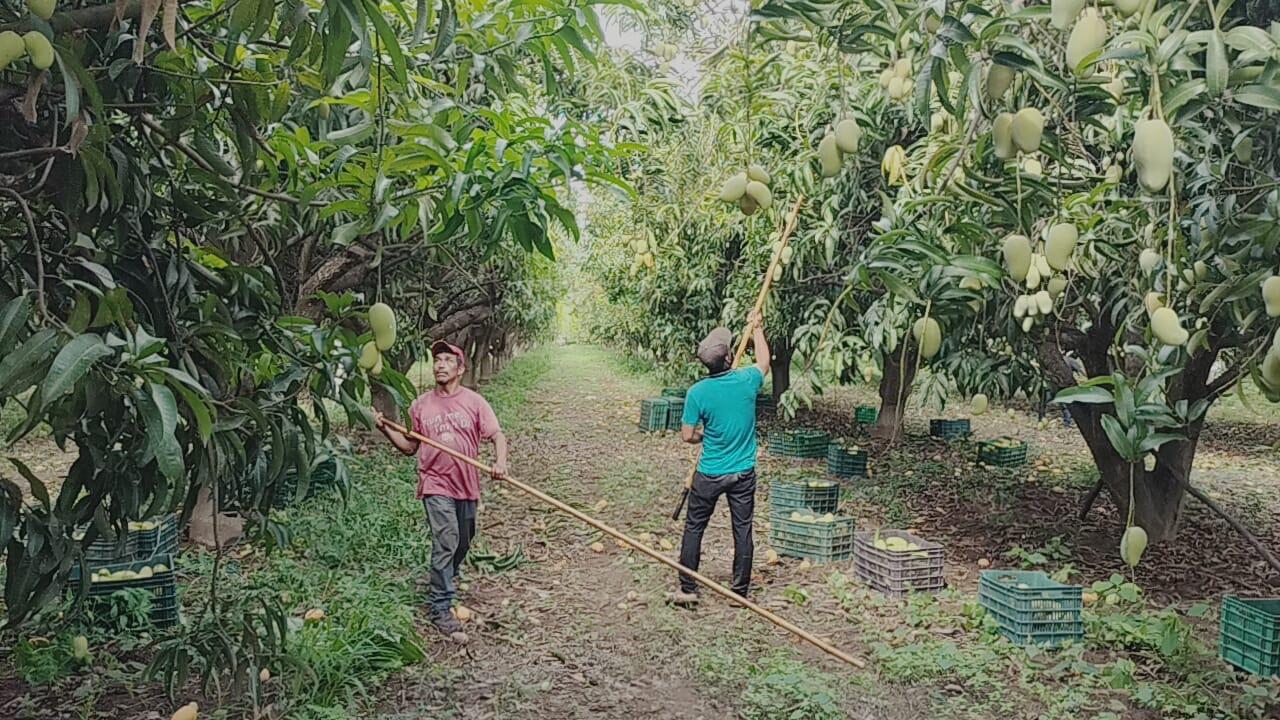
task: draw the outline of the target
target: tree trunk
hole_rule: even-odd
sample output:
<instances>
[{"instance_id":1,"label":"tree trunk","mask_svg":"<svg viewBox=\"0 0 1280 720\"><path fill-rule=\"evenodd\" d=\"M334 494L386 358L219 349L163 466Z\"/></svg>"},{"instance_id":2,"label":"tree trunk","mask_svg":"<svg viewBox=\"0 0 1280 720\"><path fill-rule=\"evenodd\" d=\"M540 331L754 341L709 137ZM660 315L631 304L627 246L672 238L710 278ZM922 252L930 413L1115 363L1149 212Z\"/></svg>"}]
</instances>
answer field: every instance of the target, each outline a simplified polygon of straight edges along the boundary
<instances>
[{"instance_id":1,"label":"tree trunk","mask_svg":"<svg viewBox=\"0 0 1280 720\"><path fill-rule=\"evenodd\" d=\"M789 338L781 338L771 348L772 353L771 362L772 388L772 396L776 403L785 391L790 388L790 372L794 349L791 344Z\"/></svg>"},{"instance_id":2,"label":"tree trunk","mask_svg":"<svg viewBox=\"0 0 1280 720\"><path fill-rule=\"evenodd\" d=\"M876 421L870 430L872 437L880 439L894 439L902 436L905 411L916 371L914 342L904 338L905 354L902 346L884 354L884 368L879 387L880 406Z\"/></svg>"}]
</instances>

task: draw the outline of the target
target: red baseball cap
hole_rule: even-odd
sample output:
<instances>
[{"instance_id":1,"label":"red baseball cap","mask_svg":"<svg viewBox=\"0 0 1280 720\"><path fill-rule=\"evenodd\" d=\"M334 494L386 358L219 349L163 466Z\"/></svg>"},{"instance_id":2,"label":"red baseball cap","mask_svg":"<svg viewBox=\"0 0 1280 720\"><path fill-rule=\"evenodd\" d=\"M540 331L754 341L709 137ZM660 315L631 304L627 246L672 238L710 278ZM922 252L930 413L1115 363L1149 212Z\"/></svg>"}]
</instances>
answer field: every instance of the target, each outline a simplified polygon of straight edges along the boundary
<instances>
[{"instance_id":1,"label":"red baseball cap","mask_svg":"<svg viewBox=\"0 0 1280 720\"><path fill-rule=\"evenodd\" d=\"M442 340L438 340L432 344L430 349L433 355L448 354L454 355L458 359L459 367L466 368L466 357L461 348Z\"/></svg>"}]
</instances>

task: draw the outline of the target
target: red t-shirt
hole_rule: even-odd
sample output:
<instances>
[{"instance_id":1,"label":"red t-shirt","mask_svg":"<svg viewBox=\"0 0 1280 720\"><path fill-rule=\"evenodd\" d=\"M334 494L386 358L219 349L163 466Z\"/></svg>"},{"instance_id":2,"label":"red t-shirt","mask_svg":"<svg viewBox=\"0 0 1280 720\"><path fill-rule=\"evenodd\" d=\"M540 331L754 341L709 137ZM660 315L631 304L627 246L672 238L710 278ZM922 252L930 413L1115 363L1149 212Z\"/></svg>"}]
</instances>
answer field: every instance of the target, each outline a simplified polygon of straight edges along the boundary
<instances>
[{"instance_id":1,"label":"red t-shirt","mask_svg":"<svg viewBox=\"0 0 1280 720\"><path fill-rule=\"evenodd\" d=\"M489 403L475 391L462 387L448 396L436 389L419 396L409 408L414 431L470 457L477 458L480 441L492 438L501 428ZM419 481L417 491L418 498L434 495L442 495L461 500L478 500L480 496L479 472L475 467L421 442L418 453Z\"/></svg>"}]
</instances>

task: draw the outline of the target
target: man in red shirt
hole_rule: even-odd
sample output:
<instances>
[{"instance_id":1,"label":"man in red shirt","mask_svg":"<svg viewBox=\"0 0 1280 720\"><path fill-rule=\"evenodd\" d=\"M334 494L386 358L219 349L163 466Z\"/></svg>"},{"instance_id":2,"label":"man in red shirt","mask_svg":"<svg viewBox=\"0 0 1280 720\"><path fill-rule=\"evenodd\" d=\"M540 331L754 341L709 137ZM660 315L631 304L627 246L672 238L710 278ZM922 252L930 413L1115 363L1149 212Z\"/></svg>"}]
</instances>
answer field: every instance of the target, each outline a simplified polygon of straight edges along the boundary
<instances>
[{"instance_id":1,"label":"man in red shirt","mask_svg":"<svg viewBox=\"0 0 1280 720\"><path fill-rule=\"evenodd\" d=\"M475 467L384 425L382 414L375 411L376 424L394 446L405 454L418 456L418 474L417 497L423 501L432 538L430 582L430 605L431 619L436 628L456 642L465 644L467 637L460 622L450 612L456 593L457 577L475 531L476 508L480 495L479 472ZM491 441L495 448L494 476L500 479L507 474L507 443L492 408L481 395L460 385L466 362L462 350L441 340L433 344L435 387L417 398L409 408L412 430L470 457L478 457L480 441Z\"/></svg>"}]
</instances>

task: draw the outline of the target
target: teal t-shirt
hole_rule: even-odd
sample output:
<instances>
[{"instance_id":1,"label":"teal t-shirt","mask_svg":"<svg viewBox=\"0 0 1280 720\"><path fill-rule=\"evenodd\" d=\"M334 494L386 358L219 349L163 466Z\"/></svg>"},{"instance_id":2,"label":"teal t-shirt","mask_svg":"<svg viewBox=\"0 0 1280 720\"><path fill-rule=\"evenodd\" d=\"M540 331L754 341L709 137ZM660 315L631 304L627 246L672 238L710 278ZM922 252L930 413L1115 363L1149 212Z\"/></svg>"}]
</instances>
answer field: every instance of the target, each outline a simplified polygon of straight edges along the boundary
<instances>
[{"instance_id":1,"label":"teal t-shirt","mask_svg":"<svg viewBox=\"0 0 1280 720\"><path fill-rule=\"evenodd\" d=\"M757 449L756 434L756 397L764 379L758 367L750 366L696 382L687 392L683 409L682 424L690 426L704 425L703 445L698 470L707 475L720 475L747 471L755 466Z\"/></svg>"}]
</instances>

